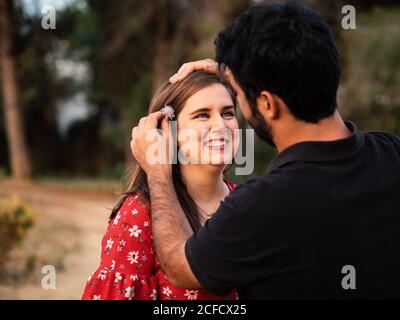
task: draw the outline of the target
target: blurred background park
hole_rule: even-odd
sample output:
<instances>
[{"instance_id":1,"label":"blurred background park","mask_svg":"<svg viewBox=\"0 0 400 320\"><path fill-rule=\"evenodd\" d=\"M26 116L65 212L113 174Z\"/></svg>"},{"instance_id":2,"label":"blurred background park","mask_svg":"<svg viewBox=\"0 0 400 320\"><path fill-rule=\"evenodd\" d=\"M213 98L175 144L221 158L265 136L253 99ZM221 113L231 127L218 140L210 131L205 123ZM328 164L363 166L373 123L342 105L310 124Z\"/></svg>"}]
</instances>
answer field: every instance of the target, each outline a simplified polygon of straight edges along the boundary
<instances>
[{"instance_id":1,"label":"blurred background park","mask_svg":"<svg viewBox=\"0 0 400 320\"><path fill-rule=\"evenodd\" d=\"M101 237L106 228L109 212L122 188L123 171L130 158L129 143L131 129L146 112L154 90L178 69L183 62L215 56L213 41L218 31L256 1L240 0L0 0L0 299L79 299L86 279L99 263ZM324 16L333 30L342 57L343 73L339 94L339 109L346 119L355 121L362 130L384 130L400 135L400 2L396 0L379 1L367 0L338 1L334 0L306 0ZM256 140L254 176L265 173L275 151ZM42 289L43 265L53 265L57 272L56 289ZM342 29L343 16L342 7L349 4L356 8L356 29ZM55 7L56 28L44 28L42 24L47 5ZM234 177L231 173L231 179L238 182L246 180L249 176Z\"/></svg>"}]
</instances>

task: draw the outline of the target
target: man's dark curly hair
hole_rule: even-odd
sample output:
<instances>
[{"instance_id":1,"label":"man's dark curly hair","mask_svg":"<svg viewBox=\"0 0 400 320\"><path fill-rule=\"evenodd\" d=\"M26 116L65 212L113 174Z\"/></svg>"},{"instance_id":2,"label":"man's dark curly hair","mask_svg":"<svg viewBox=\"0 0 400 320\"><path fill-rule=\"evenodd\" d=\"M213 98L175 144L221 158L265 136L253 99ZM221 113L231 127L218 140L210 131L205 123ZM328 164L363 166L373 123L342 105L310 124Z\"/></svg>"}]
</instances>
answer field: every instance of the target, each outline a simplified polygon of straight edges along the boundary
<instances>
[{"instance_id":1,"label":"man's dark curly hair","mask_svg":"<svg viewBox=\"0 0 400 320\"><path fill-rule=\"evenodd\" d=\"M337 107L336 96L341 74L340 60L332 32L326 22L317 12L298 2L291 1L286 3L260 4L252 6L232 23L219 33L215 41L216 49L216 60L222 69L227 66L244 92L251 105L253 114L258 112L256 108L256 99L262 90L266 90L280 97L286 104L295 117L306 122L317 123L322 119L333 114Z\"/></svg>"}]
</instances>

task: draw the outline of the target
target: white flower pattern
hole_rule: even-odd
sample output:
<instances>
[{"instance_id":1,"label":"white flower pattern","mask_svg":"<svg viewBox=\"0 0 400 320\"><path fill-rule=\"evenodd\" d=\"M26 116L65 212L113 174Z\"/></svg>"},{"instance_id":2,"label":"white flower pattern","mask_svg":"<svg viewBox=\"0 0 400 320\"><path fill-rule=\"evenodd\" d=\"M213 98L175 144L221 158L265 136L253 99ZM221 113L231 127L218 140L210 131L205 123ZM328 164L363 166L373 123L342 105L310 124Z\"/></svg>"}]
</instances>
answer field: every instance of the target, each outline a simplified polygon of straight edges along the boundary
<instances>
[{"instance_id":1,"label":"white flower pattern","mask_svg":"<svg viewBox=\"0 0 400 320\"><path fill-rule=\"evenodd\" d=\"M98 277L99 279L104 280L106 278L107 270L104 270L104 269L100 271Z\"/></svg>"},{"instance_id":2,"label":"white flower pattern","mask_svg":"<svg viewBox=\"0 0 400 320\"><path fill-rule=\"evenodd\" d=\"M124 290L126 291L125 296L127 298L130 300L132 300L133 296L134 298L135 293L134 291L134 287L128 287Z\"/></svg>"},{"instance_id":3,"label":"white flower pattern","mask_svg":"<svg viewBox=\"0 0 400 320\"><path fill-rule=\"evenodd\" d=\"M107 240L106 249L108 248L111 249L113 245L114 241L110 238L111 239Z\"/></svg>"},{"instance_id":4,"label":"white flower pattern","mask_svg":"<svg viewBox=\"0 0 400 320\"><path fill-rule=\"evenodd\" d=\"M154 288L152 292L150 295L150 297L154 300L158 299L157 298L157 292Z\"/></svg>"},{"instance_id":5,"label":"white flower pattern","mask_svg":"<svg viewBox=\"0 0 400 320\"><path fill-rule=\"evenodd\" d=\"M198 294L199 291L197 290L186 290L186 293L183 295L186 296L188 300L197 300Z\"/></svg>"},{"instance_id":6,"label":"white flower pattern","mask_svg":"<svg viewBox=\"0 0 400 320\"><path fill-rule=\"evenodd\" d=\"M122 280L122 277L120 272L116 272L115 274L115 278L114 282L117 283L118 283L118 281Z\"/></svg>"},{"instance_id":7,"label":"white flower pattern","mask_svg":"<svg viewBox=\"0 0 400 320\"><path fill-rule=\"evenodd\" d=\"M142 231L142 229L141 231L137 225L134 225L133 227L129 229L130 235L131 238L133 236L137 238Z\"/></svg>"},{"instance_id":8,"label":"white flower pattern","mask_svg":"<svg viewBox=\"0 0 400 320\"><path fill-rule=\"evenodd\" d=\"M121 216L121 212L119 210L118 213L114 220L114 226L117 225Z\"/></svg>"},{"instance_id":9,"label":"white flower pattern","mask_svg":"<svg viewBox=\"0 0 400 320\"><path fill-rule=\"evenodd\" d=\"M163 295L164 293L167 297L171 297L170 296L172 293L171 289L167 286L168 287L164 287L163 290Z\"/></svg>"},{"instance_id":10,"label":"white flower pattern","mask_svg":"<svg viewBox=\"0 0 400 320\"><path fill-rule=\"evenodd\" d=\"M131 263L129 264L138 263L138 261L137 260L139 256L139 252L137 251L132 251L128 253L128 256L127 260Z\"/></svg>"},{"instance_id":11,"label":"white flower pattern","mask_svg":"<svg viewBox=\"0 0 400 320\"><path fill-rule=\"evenodd\" d=\"M131 275L130 278L133 282L134 281L138 280L138 277L136 273L135 275Z\"/></svg>"}]
</instances>

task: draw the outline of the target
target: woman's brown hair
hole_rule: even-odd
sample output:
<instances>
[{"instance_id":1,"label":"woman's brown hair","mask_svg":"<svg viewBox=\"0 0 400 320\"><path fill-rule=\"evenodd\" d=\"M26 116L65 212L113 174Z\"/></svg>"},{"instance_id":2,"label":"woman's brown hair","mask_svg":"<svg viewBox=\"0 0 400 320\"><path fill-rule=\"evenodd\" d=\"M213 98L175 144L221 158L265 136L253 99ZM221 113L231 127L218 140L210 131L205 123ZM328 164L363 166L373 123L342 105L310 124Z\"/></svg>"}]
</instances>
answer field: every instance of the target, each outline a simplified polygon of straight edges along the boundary
<instances>
[{"instance_id":1,"label":"woman's brown hair","mask_svg":"<svg viewBox=\"0 0 400 320\"><path fill-rule=\"evenodd\" d=\"M149 110L149 114L157 111L165 105L169 105L174 109L176 117L179 115L189 97L206 87L216 83L224 85L227 89L232 98L233 103L236 108L236 97L234 91L229 83L216 74L212 74L202 71L195 71L186 78L178 83L173 85L168 82L164 83L156 92L150 104ZM116 215L126 198L137 193L139 193L150 208L150 196L146 173L137 163L133 162L128 168L126 172L126 179L127 183L126 190L121 194L120 198L115 206L112 210L110 220ZM179 164L173 164L173 181L178 200L193 230L198 230L201 226L200 216L197 205L189 193L183 180L180 173Z\"/></svg>"}]
</instances>

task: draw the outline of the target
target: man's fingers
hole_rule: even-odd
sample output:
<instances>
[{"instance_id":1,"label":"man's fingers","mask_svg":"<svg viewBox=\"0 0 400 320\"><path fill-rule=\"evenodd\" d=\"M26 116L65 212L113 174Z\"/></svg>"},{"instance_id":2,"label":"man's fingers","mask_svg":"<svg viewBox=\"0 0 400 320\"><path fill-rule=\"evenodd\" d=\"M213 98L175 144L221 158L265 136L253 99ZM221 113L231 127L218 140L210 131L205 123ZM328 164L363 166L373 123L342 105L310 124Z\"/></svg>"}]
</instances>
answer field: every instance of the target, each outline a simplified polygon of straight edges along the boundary
<instances>
[{"instance_id":1,"label":"man's fingers","mask_svg":"<svg viewBox=\"0 0 400 320\"><path fill-rule=\"evenodd\" d=\"M218 63L215 61L211 59L205 59L205 60L208 64L206 65L207 71L214 72L216 73L218 69Z\"/></svg>"},{"instance_id":2,"label":"man's fingers","mask_svg":"<svg viewBox=\"0 0 400 320\"><path fill-rule=\"evenodd\" d=\"M153 128L157 128L158 124L160 120L163 116L163 114L161 111L157 111L157 112L152 113L149 115L140 119L138 125L136 126L140 129L144 129L148 130Z\"/></svg>"},{"instance_id":3,"label":"man's fingers","mask_svg":"<svg viewBox=\"0 0 400 320\"><path fill-rule=\"evenodd\" d=\"M157 128L159 123L164 117L163 113L158 111L140 119L138 126L132 129L132 139L130 143L131 152L136 163L138 163L147 174L153 170L157 170L153 168L155 167L161 170L169 170L172 168L164 166L170 162L164 163L160 162L161 167L156 165L152 160L155 160L152 157L148 158L147 152L150 147L154 144L154 139L151 141L147 139L148 135L153 133L153 129ZM162 153L157 156L164 158L156 159L156 161L165 159ZM169 154L166 154L168 160ZM159 152L163 150L164 149L159 149Z\"/></svg>"},{"instance_id":4,"label":"man's fingers","mask_svg":"<svg viewBox=\"0 0 400 320\"><path fill-rule=\"evenodd\" d=\"M134 127L132 130L132 134L131 132L132 139L134 139L135 132L136 132L138 127Z\"/></svg>"},{"instance_id":5,"label":"man's fingers","mask_svg":"<svg viewBox=\"0 0 400 320\"><path fill-rule=\"evenodd\" d=\"M163 118L161 123L161 127L163 134L165 137L169 137L169 122L167 118Z\"/></svg>"},{"instance_id":6,"label":"man's fingers","mask_svg":"<svg viewBox=\"0 0 400 320\"><path fill-rule=\"evenodd\" d=\"M191 63L184 63L180 68L177 73L181 73L185 71L184 70L188 68L188 66L189 68Z\"/></svg>"},{"instance_id":7,"label":"man's fingers","mask_svg":"<svg viewBox=\"0 0 400 320\"><path fill-rule=\"evenodd\" d=\"M140 128L143 127L143 126L145 122L147 117L142 117L139 121L138 125L136 126Z\"/></svg>"},{"instance_id":8,"label":"man's fingers","mask_svg":"<svg viewBox=\"0 0 400 320\"><path fill-rule=\"evenodd\" d=\"M130 146L132 154L133 156L134 154L134 141L132 140L131 139Z\"/></svg>"},{"instance_id":9,"label":"man's fingers","mask_svg":"<svg viewBox=\"0 0 400 320\"><path fill-rule=\"evenodd\" d=\"M192 62L183 64L176 74L174 75L169 79L172 84L174 84L180 81L185 78L192 72L196 70L201 70L200 62L201 61L195 61L197 62Z\"/></svg>"},{"instance_id":10,"label":"man's fingers","mask_svg":"<svg viewBox=\"0 0 400 320\"><path fill-rule=\"evenodd\" d=\"M158 126L158 124L160 121L164 116L162 112L161 111L157 111L157 112L152 113L147 117L145 124L144 122L144 127L148 130L152 129L156 129Z\"/></svg>"},{"instance_id":11,"label":"man's fingers","mask_svg":"<svg viewBox=\"0 0 400 320\"><path fill-rule=\"evenodd\" d=\"M174 84L182 80L188 76L188 75L194 71L203 70L212 73L216 73L218 68L218 65L214 60L210 59L203 59L205 60L200 60L183 64L176 74L175 74L169 79L170 83Z\"/></svg>"}]
</instances>

